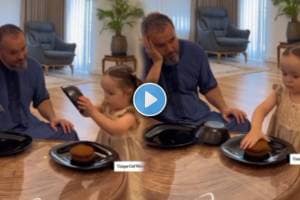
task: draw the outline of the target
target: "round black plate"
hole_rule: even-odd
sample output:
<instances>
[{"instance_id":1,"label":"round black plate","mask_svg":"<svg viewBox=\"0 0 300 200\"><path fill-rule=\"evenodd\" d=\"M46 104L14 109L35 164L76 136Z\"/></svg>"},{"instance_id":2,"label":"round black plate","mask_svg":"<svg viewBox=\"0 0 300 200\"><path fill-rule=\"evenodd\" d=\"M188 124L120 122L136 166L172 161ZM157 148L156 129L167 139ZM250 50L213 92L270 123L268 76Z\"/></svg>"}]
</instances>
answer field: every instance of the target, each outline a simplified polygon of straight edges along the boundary
<instances>
[{"instance_id":1,"label":"round black plate","mask_svg":"<svg viewBox=\"0 0 300 200\"><path fill-rule=\"evenodd\" d=\"M113 166L113 162L117 160L118 160L119 157L116 151L109 147L95 142L85 141L81 141L79 142L70 142L62 144L57 145L51 148L49 152L50 155L53 160L59 164L64 166L67 167L80 170L90 170L101 169ZM79 144L79 143L88 145L93 147L95 151L95 157L94 162L90 163L90 165L81 165L72 161L71 159L70 150L74 145Z\"/></svg>"},{"instance_id":2,"label":"round black plate","mask_svg":"<svg viewBox=\"0 0 300 200\"><path fill-rule=\"evenodd\" d=\"M77 109L81 112L81 111L78 107L78 106L77 102L79 97L83 95L79 88L78 88L75 86L71 85L66 87L61 87L61 88L65 94L70 100Z\"/></svg>"},{"instance_id":3,"label":"round black plate","mask_svg":"<svg viewBox=\"0 0 300 200\"><path fill-rule=\"evenodd\" d=\"M0 131L0 156L7 156L16 154L25 150L29 147L32 142L32 138L28 135L20 133L12 132Z\"/></svg>"},{"instance_id":4,"label":"round black plate","mask_svg":"<svg viewBox=\"0 0 300 200\"><path fill-rule=\"evenodd\" d=\"M247 160L244 156L244 150L240 148L240 143L244 135L240 135L232 138L228 140L221 146L221 150L225 156L237 161L240 162L253 165L268 165L277 164L283 162L288 162L289 154L294 152L294 149L291 144L288 143L283 140L274 137L270 137L270 141L269 144L272 150L268 158L264 160L260 161Z\"/></svg>"},{"instance_id":5,"label":"round black plate","mask_svg":"<svg viewBox=\"0 0 300 200\"><path fill-rule=\"evenodd\" d=\"M147 144L154 147L163 148L175 148L182 147L193 144L197 141L196 140L194 130L195 127L184 126L180 125L168 124L158 124L151 128L147 131L146 132L144 136L146 143Z\"/></svg>"}]
</instances>

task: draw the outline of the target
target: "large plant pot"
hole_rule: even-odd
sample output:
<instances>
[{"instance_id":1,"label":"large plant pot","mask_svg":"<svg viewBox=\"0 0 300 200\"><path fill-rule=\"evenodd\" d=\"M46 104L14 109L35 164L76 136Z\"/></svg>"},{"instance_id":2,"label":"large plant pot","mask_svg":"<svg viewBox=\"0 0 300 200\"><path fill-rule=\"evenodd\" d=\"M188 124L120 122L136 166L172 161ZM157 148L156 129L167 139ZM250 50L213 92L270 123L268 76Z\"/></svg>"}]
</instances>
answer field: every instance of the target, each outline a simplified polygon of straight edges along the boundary
<instances>
[{"instance_id":1,"label":"large plant pot","mask_svg":"<svg viewBox=\"0 0 300 200\"><path fill-rule=\"evenodd\" d=\"M115 35L112 37L111 46L111 52L113 56L126 56L127 54L127 41L125 36L121 35Z\"/></svg>"},{"instance_id":2,"label":"large plant pot","mask_svg":"<svg viewBox=\"0 0 300 200\"><path fill-rule=\"evenodd\" d=\"M290 44L291 43L295 42L300 41L300 22L289 22L288 25L286 34L287 38L287 40Z\"/></svg>"}]
</instances>

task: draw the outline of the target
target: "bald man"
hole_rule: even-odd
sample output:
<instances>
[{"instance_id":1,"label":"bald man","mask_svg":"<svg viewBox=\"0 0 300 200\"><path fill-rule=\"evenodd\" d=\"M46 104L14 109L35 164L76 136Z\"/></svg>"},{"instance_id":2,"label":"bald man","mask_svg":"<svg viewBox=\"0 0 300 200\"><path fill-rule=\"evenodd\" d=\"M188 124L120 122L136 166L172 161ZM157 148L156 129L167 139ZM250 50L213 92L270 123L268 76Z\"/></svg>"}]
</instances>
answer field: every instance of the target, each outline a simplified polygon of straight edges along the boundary
<instances>
[{"instance_id":1,"label":"bald man","mask_svg":"<svg viewBox=\"0 0 300 200\"><path fill-rule=\"evenodd\" d=\"M229 130L244 133L249 131L250 127L250 122L246 118L246 113L237 108L231 107L225 102L218 84L210 68L207 56L201 47L193 42L177 38L175 28L171 19L167 16L161 13L151 13L144 18L142 25L142 32L145 51L145 56L144 63L145 71L144 75L145 81L158 83L166 92L168 99L166 107L162 113L154 118L160 121L172 123L193 124L199 125L207 121L218 121L224 123ZM211 111L208 104L199 97L198 92L202 94L210 104L217 108L220 112L215 112Z\"/></svg>"},{"instance_id":2,"label":"bald man","mask_svg":"<svg viewBox=\"0 0 300 200\"><path fill-rule=\"evenodd\" d=\"M43 72L41 65L34 60L27 57L27 50L25 38L23 31L17 26L11 24L7 24L0 27L0 130L16 132L28 134L34 138L69 140L78 140L78 137L76 133L73 129L72 123L62 118L57 117L52 106L48 92L45 86L45 82ZM33 115L30 111L30 105L31 103L49 123L42 122Z\"/></svg>"}]
</instances>

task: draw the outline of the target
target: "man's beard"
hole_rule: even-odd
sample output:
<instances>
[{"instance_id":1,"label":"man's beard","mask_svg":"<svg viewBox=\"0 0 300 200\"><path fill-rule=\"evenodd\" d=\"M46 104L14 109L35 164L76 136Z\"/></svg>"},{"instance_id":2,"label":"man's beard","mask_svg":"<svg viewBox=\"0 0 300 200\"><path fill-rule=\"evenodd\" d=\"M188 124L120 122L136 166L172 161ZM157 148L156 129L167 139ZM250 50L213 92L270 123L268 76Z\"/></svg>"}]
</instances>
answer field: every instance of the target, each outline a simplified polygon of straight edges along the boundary
<instances>
[{"instance_id":1,"label":"man's beard","mask_svg":"<svg viewBox=\"0 0 300 200\"><path fill-rule=\"evenodd\" d=\"M179 63L179 56L177 53L176 56L169 58L168 57L164 58L164 63L165 65L169 65L170 66L175 65Z\"/></svg>"},{"instance_id":2,"label":"man's beard","mask_svg":"<svg viewBox=\"0 0 300 200\"><path fill-rule=\"evenodd\" d=\"M23 63L12 66L8 64L4 61L2 59L2 63L10 70L17 71L22 71L26 69L27 69L28 64L26 59Z\"/></svg>"}]
</instances>

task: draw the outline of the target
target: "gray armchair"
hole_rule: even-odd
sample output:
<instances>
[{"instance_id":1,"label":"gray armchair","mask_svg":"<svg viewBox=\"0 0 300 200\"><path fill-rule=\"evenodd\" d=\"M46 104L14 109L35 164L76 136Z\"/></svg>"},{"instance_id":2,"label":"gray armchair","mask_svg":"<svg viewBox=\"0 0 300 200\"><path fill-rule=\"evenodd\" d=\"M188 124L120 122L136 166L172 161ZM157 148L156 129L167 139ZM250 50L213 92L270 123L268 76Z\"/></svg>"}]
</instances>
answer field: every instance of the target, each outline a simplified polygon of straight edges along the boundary
<instances>
[{"instance_id":1,"label":"gray armchair","mask_svg":"<svg viewBox=\"0 0 300 200\"><path fill-rule=\"evenodd\" d=\"M59 66L70 66L72 74L74 70L72 64L75 54L76 44L70 44L66 43L60 39L59 39L54 30L54 27L52 23L46 22L33 21L25 23L25 31L29 55L37 60L45 69L46 75L48 72L48 68L54 66L52 67Z\"/></svg>"},{"instance_id":2,"label":"gray armchair","mask_svg":"<svg viewBox=\"0 0 300 200\"><path fill-rule=\"evenodd\" d=\"M230 24L227 12L227 10L223 8L199 8L197 13L197 17L196 22L197 22L196 35L196 40L204 49L208 53L216 54L218 58L219 62L221 57L223 55L242 53L245 57L245 61L247 62L247 56L246 52L247 46L249 42L248 40L250 32L249 30L240 30L231 24Z\"/></svg>"}]
</instances>

